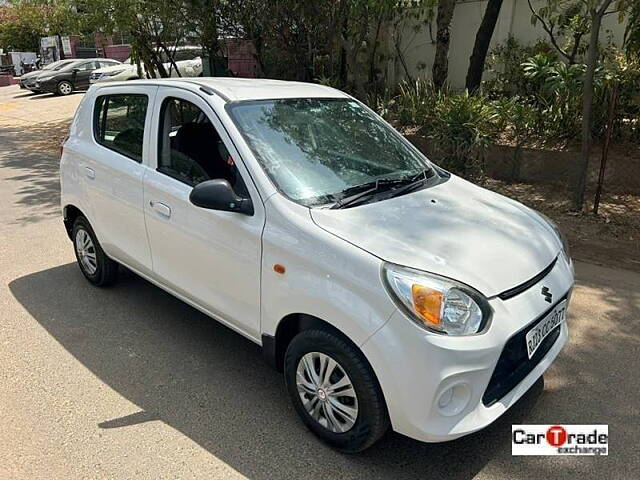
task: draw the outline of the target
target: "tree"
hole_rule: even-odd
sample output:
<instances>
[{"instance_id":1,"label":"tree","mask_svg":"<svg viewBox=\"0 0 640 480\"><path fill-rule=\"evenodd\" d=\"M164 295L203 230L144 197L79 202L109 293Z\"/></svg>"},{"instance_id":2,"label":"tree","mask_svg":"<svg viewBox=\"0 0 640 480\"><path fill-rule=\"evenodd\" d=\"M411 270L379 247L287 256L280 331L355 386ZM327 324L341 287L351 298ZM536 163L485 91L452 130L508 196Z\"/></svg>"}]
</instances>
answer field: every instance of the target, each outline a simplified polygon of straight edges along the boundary
<instances>
[{"instance_id":1,"label":"tree","mask_svg":"<svg viewBox=\"0 0 640 480\"><path fill-rule=\"evenodd\" d=\"M600 61L599 45L602 22L606 15L617 14L621 23L628 14L633 21L633 12L638 9L637 0L547 0L546 5L538 10L533 8L531 0L527 0L532 14L532 24L540 23L549 36L551 43L570 65L575 63L581 51L581 41L588 32L582 89L581 153L573 186L573 208L579 212L583 209L592 143L594 92L595 77ZM562 35L570 37L569 48L564 48L559 41ZM628 27L625 42L629 37Z\"/></svg>"},{"instance_id":2,"label":"tree","mask_svg":"<svg viewBox=\"0 0 640 480\"><path fill-rule=\"evenodd\" d=\"M448 75L448 57L450 41L450 26L452 21L455 8L456 0L438 0L437 14L436 21L437 26L436 39L436 49L432 71L433 81L437 88L443 88Z\"/></svg>"},{"instance_id":3,"label":"tree","mask_svg":"<svg viewBox=\"0 0 640 480\"><path fill-rule=\"evenodd\" d=\"M71 0L59 0L55 2L44 0L11 0L0 6L0 48L16 51L39 51L40 45L40 37L68 33L78 33L82 28L82 19L71 7Z\"/></svg>"},{"instance_id":4,"label":"tree","mask_svg":"<svg viewBox=\"0 0 640 480\"><path fill-rule=\"evenodd\" d=\"M503 0L489 0L483 16L482 21L477 33L466 78L466 89L471 93L475 93L480 87L484 70L486 58L490 44L500 12Z\"/></svg>"},{"instance_id":5,"label":"tree","mask_svg":"<svg viewBox=\"0 0 640 480\"><path fill-rule=\"evenodd\" d=\"M295 0L227 0L230 20L226 21L230 35L252 41L255 47L255 56L263 74L268 77L321 82L351 91L361 96L375 90L385 72L381 67L385 61L395 55L403 62L400 50L401 39L399 24L409 30L422 27L427 4L431 4L435 0L341 0L306 2ZM391 42L385 42L385 31L391 31ZM403 65L408 76L408 66Z\"/></svg>"},{"instance_id":6,"label":"tree","mask_svg":"<svg viewBox=\"0 0 640 480\"><path fill-rule=\"evenodd\" d=\"M174 69L179 74L174 59L177 45L182 44L193 36L197 28L191 22L192 16L188 9L195 5L182 0L173 0L157 2L150 0L75 0L78 9L82 11L86 18L86 22L103 33L126 32L131 36L131 57L138 65L138 72L149 77L168 77ZM212 9L208 14L216 14ZM167 59L170 66L166 67Z\"/></svg>"},{"instance_id":7,"label":"tree","mask_svg":"<svg viewBox=\"0 0 640 480\"><path fill-rule=\"evenodd\" d=\"M599 63L599 40L602 21L605 15L612 13L618 13L621 21L624 17L625 12L630 8L637 8L633 4L638 0L617 0L615 9L609 13L608 9L615 0L582 0L585 4L591 25L586 61L586 68L583 87L583 104L581 138L582 136L581 154L574 187L574 209L580 212L583 208L592 142L592 117L594 90L594 81L595 73Z\"/></svg>"},{"instance_id":8,"label":"tree","mask_svg":"<svg viewBox=\"0 0 640 480\"><path fill-rule=\"evenodd\" d=\"M531 21L534 26L539 24L548 35L552 45L569 64L575 63L583 45L583 39L590 30L590 19L585 10L590 0L547 0L542 7L536 10L532 4L532 0L527 0L529 8L532 14Z\"/></svg>"},{"instance_id":9,"label":"tree","mask_svg":"<svg viewBox=\"0 0 640 480\"><path fill-rule=\"evenodd\" d=\"M625 32L624 47L628 54L640 58L640 2L636 2L630 6L627 21L627 26Z\"/></svg>"}]
</instances>

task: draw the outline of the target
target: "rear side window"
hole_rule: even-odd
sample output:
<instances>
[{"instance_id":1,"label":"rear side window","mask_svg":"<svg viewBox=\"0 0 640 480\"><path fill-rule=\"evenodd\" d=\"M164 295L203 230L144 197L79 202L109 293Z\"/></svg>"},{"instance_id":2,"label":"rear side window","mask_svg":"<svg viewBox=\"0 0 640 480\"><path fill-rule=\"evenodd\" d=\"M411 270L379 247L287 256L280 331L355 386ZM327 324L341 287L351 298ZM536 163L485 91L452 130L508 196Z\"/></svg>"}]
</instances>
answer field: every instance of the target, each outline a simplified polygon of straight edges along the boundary
<instances>
[{"instance_id":1,"label":"rear side window","mask_svg":"<svg viewBox=\"0 0 640 480\"><path fill-rule=\"evenodd\" d=\"M148 99L147 95L137 94L104 95L97 98L94 111L94 136L97 142L106 147L141 163L142 157L144 130Z\"/></svg>"},{"instance_id":2,"label":"rear side window","mask_svg":"<svg viewBox=\"0 0 640 480\"><path fill-rule=\"evenodd\" d=\"M201 56L202 54L200 49L186 49L184 50L179 50L175 52L174 56L174 61L179 61L192 60L196 58Z\"/></svg>"}]
</instances>

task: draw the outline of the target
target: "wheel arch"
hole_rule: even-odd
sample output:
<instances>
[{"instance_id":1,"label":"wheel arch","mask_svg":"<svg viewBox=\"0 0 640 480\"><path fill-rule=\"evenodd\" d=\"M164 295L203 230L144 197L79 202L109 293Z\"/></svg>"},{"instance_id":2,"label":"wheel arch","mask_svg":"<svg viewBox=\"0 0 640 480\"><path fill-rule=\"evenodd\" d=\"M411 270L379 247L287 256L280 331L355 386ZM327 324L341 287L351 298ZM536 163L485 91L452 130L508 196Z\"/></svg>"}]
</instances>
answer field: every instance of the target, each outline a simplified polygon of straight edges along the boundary
<instances>
[{"instance_id":1,"label":"wheel arch","mask_svg":"<svg viewBox=\"0 0 640 480\"><path fill-rule=\"evenodd\" d=\"M87 217L79 208L72 204L68 204L63 207L63 220L66 232L71 240L72 238L72 233L73 225L76 219L81 216Z\"/></svg>"},{"instance_id":2,"label":"wheel arch","mask_svg":"<svg viewBox=\"0 0 640 480\"><path fill-rule=\"evenodd\" d=\"M357 344L350 339L347 335L330 323L320 318L313 315L302 313L291 313L282 318L278 324L274 335L262 334L262 345L263 357L268 364L279 372L283 372L284 360L285 354L288 346L295 336L304 330L308 330L314 328L321 328L330 331L351 345L360 352L371 368L371 366L364 354Z\"/></svg>"}]
</instances>

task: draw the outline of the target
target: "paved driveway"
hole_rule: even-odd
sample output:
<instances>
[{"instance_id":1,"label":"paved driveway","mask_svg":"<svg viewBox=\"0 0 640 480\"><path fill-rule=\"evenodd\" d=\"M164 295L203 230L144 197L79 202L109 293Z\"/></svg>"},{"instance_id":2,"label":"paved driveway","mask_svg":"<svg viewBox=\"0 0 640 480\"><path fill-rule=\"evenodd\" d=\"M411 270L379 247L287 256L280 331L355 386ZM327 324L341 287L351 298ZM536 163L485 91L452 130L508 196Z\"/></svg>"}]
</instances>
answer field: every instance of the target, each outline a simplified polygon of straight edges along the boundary
<instances>
[{"instance_id":1,"label":"paved driveway","mask_svg":"<svg viewBox=\"0 0 640 480\"><path fill-rule=\"evenodd\" d=\"M577 262L578 281L569 317L570 343L544 377L513 409L484 431L446 444L422 444L392 433L370 450L357 456L344 456L320 444L300 423L288 401L281 376L262 363L260 348L134 275L125 273L114 288L102 290L88 286L75 264L71 245L65 234L58 210L57 145L82 94L64 97L22 95L15 87L0 88L0 421L0 478L247 478L261 480L285 478L326 479L341 478L507 479L526 478L635 479L640 471L639 432L640 274ZM512 423L609 423L612 453L607 457L511 457L510 432Z\"/></svg>"}]
</instances>

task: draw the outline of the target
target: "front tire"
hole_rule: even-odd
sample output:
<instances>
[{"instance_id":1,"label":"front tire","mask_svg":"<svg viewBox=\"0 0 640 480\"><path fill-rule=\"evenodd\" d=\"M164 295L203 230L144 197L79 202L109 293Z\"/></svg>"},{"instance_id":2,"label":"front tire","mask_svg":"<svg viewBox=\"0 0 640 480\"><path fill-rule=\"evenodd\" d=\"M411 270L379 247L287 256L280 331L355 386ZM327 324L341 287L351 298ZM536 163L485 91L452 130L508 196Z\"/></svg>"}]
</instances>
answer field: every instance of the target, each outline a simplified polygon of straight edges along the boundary
<instances>
[{"instance_id":1,"label":"front tire","mask_svg":"<svg viewBox=\"0 0 640 480\"><path fill-rule=\"evenodd\" d=\"M319 329L304 330L292 340L286 351L284 368L286 387L296 410L305 424L314 434L333 447L345 453L354 453L362 451L374 444L388 429L389 421L384 398L374 373L361 352L354 346L337 334L328 329Z\"/></svg>"},{"instance_id":2,"label":"front tire","mask_svg":"<svg viewBox=\"0 0 640 480\"><path fill-rule=\"evenodd\" d=\"M118 263L112 260L105 254L100 245L93 230L88 221L84 216L80 216L74 221L72 232L72 238L74 246L74 250L78 264L83 274L88 281L96 286L102 287L112 285L117 280L118 270Z\"/></svg>"},{"instance_id":3,"label":"front tire","mask_svg":"<svg viewBox=\"0 0 640 480\"><path fill-rule=\"evenodd\" d=\"M60 82L59 82L56 90L57 94L64 96L69 95L73 92L73 85L68 81L64 80Z\"/></svg>"}]
</instances>

